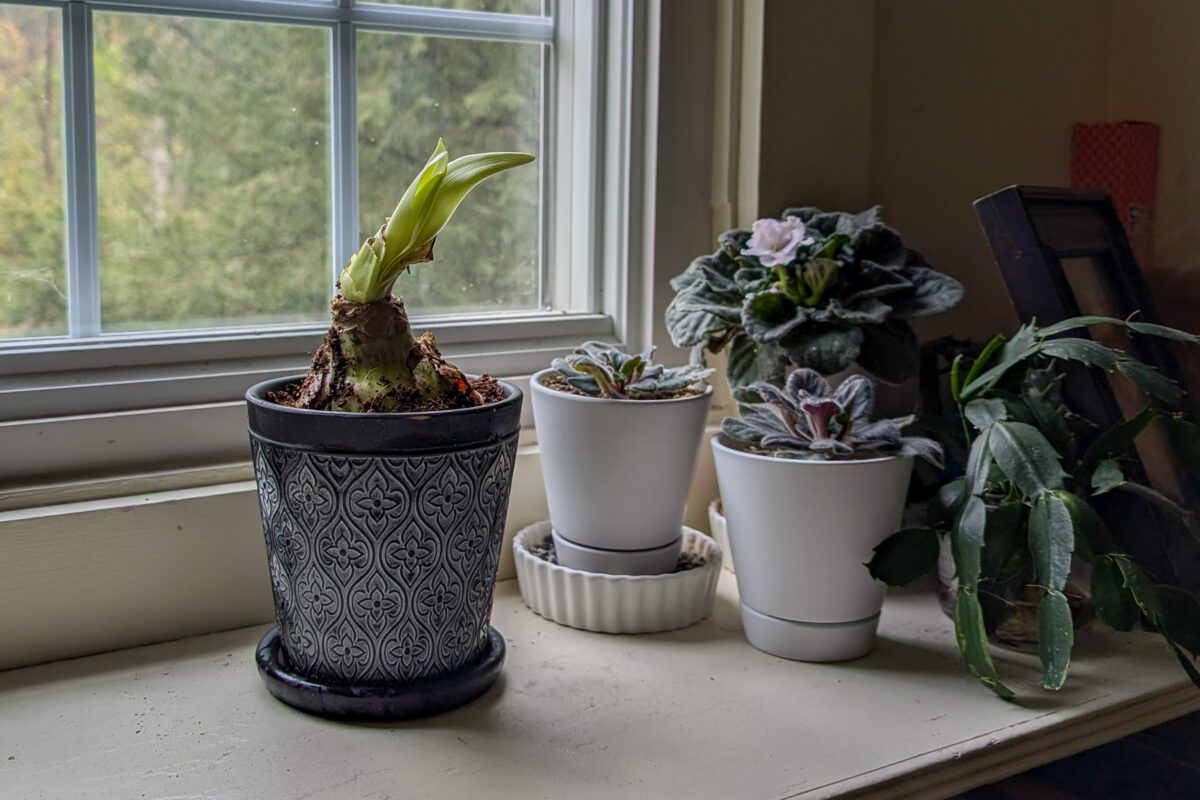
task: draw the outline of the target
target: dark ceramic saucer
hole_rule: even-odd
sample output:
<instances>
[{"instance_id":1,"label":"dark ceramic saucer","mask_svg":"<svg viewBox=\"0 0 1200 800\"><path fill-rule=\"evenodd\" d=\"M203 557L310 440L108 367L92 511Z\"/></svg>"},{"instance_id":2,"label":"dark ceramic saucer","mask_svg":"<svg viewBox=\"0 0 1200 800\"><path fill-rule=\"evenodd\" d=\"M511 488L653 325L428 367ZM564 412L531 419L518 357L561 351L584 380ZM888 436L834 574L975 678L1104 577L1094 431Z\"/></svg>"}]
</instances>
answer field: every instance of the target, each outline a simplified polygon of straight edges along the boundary
<instances>
[{"instance_id":1,"label":"dark ceramic saucer","mask_svg":"<svg viewBox=\"0 0 1200 800\"><path fill-rule=\"evenodd\" d=\"M392 686L359 686L323 684L293 673L281 648L278 627L271 627L259 642L256 653L258 671L271 694L283 702L308 713L328 718L352 720L401 720L430 716L462 706L480 697L494 684L500 673L506 652L504 638L489 625L487 644L479 659L456 672Z\"/></svg>"}]
</instances>

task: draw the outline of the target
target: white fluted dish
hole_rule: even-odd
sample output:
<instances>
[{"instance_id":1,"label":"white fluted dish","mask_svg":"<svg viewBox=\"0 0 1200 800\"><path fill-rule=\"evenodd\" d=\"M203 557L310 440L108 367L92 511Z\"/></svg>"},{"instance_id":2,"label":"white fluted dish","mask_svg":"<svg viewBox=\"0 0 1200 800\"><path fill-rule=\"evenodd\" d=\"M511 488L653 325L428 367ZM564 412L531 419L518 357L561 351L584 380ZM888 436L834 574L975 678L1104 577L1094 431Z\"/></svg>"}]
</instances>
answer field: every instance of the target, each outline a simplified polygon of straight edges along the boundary
<instances>
[{"instance_id":1,"label":"white fluted dish","mask_svg":"<svg viewBox=\"0 0 1200 800\"><path fill-rule=\"evenodd\" d=\"M560 624L589 631L612 633L652 633L682 628L706 618L712 611L722 555L716 540L684 525L682 552L694 554L705 560L702 565L689 570L658 575L625 576L585 572L553 564L531 553L530 548L543 543L552 536L549 520L523 528L515 537L513 550L521 595L527 606L537 614Z\"/></svg>"}]
</instances>

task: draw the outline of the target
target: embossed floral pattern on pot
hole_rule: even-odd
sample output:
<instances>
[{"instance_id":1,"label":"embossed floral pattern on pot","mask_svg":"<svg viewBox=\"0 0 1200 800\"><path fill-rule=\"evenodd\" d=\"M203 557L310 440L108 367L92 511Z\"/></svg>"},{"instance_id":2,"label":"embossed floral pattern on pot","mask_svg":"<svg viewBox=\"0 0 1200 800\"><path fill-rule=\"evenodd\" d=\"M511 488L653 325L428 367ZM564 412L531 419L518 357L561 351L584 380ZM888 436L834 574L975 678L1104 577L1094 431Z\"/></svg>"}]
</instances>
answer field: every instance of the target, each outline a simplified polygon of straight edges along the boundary
<instances>
[{"instance_id":1,"label":"embossed floral pattern on pot","mask_svg":"<svg viewBox=\"0 0 1200 800\"><path fill-rule=\"evenodd\" d=\"M281 642L294 668L315 679L387 684L454 671L478 656L485 642L516 445L516 435L489 445L454 452L404 456L334 455L281 446L253 438L254 461L260 484L273 488L261 500Z\"/></svg>"}]
</instances>

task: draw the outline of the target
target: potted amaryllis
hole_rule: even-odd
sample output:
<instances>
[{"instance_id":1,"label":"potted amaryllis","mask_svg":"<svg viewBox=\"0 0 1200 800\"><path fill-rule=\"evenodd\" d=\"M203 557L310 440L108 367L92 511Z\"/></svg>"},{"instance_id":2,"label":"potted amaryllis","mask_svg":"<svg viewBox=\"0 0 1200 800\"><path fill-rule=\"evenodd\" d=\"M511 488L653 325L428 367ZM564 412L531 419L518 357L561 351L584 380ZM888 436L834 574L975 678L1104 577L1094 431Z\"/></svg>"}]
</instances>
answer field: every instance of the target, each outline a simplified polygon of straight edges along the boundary
<instances>
[{"instance_id":1,"label":"potted amaryllis","mask_svg":"<svg viewBox=\"0 0 1200 800\"><path fill-rule=\"evenodd\" d=\"M823 212L812 207L786 210L780 219L767 218L755 221L752 231L734 229L721 235L717 252L698 258L671 283L677 293L667 309L666 322L675 345L692 347L693 361L702 364L706 353L728 352L727 377L734 388L758 381L781 383L789 369L807 367L829 376L855 366L887 383L900 383L918 373L918 346L910 320L945 311L960 302L964 290L958 282L932 268L921 254L905 245L897 232L884 225L879 207L857 214Z\"/></svg>"},{"instance_id":2,"label":"potted amaryllis","mask_svg":"<svg viewBox=\"0 0 1200 800\"><path fill-rule=\"evenodd\" d=\"M522 395L511 383L466 375L440 356L432 334L414 335L402 299L391 292L397 278L415 264L432 260L435 239L466 194L484 178L533 160L523 153L486 153L450 159L441 141L377 234L369 237L341 274L330 327L306 374L263 382L247 391L250 432L278 624L259 644L258 667L273 694L291 704L324 715L398 718L432 713L470 701L496 681L504 655L504 642L488 624L515 454Z\"/></svg>"},{"instance_id":3,"label":"potted amaryllis","mask_svg":"<svg viewBox=\"0 0 1200 800\"><path fill-rule=\"evenodd\" d=\"M832 392L827 381L811 368L793 370L781 388L766 382L756 382L738 391L740 418L728 417L712 443L730 545L735 559L743 625L748 641L759 649L786 658L809 661L834 661L855 658L872 650L885 591L884 585L873 580L864 565L875 547L899 527L914 456L940 463L941 447L931 440L902 435L904 420L872 419L875 386L866 376L851 375Z\"/></svg>"},{"instance_id":4,"label":"potted amaryllis","mask_svg":"<svg viewBox=\"0 0 1200 800\"><path fill-rule=\"evenodd\" d=\"M633 356L605 343L589 342L531 378L531 393L558 564L583 571L625 575L661 574L675 569L682 541L682 519L713 390L704 383L713 370L692 366L668 368L652 363L653 348Z\"/></svg>"}]
</instances>

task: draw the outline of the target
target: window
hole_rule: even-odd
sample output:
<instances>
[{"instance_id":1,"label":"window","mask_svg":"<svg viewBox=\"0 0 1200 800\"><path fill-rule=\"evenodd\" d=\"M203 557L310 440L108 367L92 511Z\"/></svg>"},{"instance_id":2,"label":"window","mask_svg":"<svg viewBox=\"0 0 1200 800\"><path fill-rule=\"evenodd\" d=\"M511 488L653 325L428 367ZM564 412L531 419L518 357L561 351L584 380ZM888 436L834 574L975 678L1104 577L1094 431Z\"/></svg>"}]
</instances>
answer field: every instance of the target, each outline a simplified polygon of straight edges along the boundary
<instances>
[{"instance_id":1,"label":"window","mask_svg":"<svg viewBox=\"0 0 1200 800\"><path fill-rule=\"evenodd\" d=\"M327 326L327 305L336 276L364 237L378 226L441 135L454 153L508 148L535 152L537 163L480 186L438 242L437 262L415 270L398 285L418 326L434 331L444 353L469 371L526 376L582 339L637 340L642 181L638 173L644 13L633 0L379 0L0 0L0 451L34 451L29 458L0 467L0 484L241 459L245 448L240 396L255 381L302 371Z\"/></svg>"}]
</instances>

